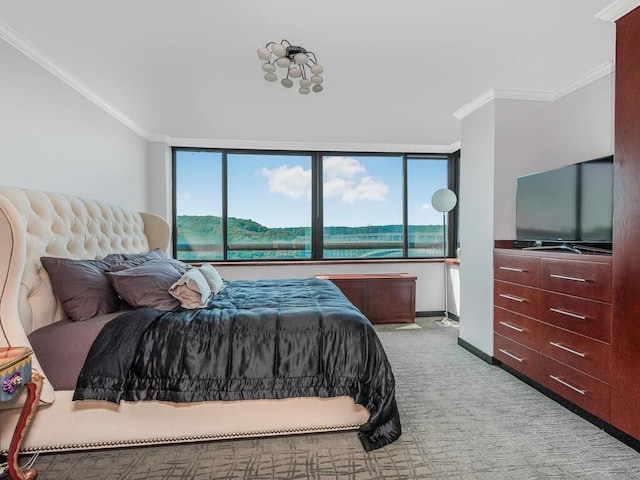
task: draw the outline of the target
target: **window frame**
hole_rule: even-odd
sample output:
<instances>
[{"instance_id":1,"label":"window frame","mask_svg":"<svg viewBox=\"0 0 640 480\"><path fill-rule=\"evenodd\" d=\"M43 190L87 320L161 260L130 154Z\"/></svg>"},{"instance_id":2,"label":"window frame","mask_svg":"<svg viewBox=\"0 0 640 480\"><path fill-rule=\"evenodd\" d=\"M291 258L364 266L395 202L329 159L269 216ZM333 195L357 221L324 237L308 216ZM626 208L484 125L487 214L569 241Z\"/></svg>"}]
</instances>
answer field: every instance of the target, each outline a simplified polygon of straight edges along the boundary
<instances>
[{"instance_id":1,"label":"window frame","mask_svg":"<svg viewBox=\"0 0 640 480\"><path fill-rule=\"evenodd\" d=\"M285 150L222 148L192 147L182 147L172 146L172 237L171 246L174 256L178 254L177 217L177 156L179 151L204 152L217 152L221 154L222 164L222 259L202 260L183 260L187 262L196 262L205 261L234 263L255 262L265 263L274 262L331 262L420 261L441 259L443 256L415 257L408 257L409 245L407 164L409 160L447 160L447 187L459 196L459 166L460 150L450 153L422 153L331 151ZM312 178L312 193L310 219L311 223L311 254L309 258L265 259L228 259L228 156L233 154L256 155L307 156L311 157ZM376 157L392 156L401 158L402 164L402 227L403 239L402 256L385 259L357 258L323 258L324 245L323 240L324 218L323 211L323 158L328 156L359 157L367 156ZM447 235L446 258L452 258L458 244L458 208L454 208L451 212L447 213ZM266 250L279 250L275 248Z\"/></svg>"}]
</instances>

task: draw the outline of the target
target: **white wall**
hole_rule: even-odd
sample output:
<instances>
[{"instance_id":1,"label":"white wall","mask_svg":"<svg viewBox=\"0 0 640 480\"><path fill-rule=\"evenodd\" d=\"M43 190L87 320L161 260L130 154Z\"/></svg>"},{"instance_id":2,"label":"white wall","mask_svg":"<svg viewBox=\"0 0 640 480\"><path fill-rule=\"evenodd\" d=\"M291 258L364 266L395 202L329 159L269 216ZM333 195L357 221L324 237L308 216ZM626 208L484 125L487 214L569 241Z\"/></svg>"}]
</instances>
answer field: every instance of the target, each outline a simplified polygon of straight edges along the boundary
<instances>
[{"instance_id":1,"label":"white wall","mask_svg":"<svg viewBox=\"0 0 640 480\"><path fill-rule=\"evenodd\" d=\"M491 102L464 118L461 133L460 196L459 211L460 267L460 325L459 338L487 353L491 354L493 350L492 329L492 269L495 147L495 102Z\"/></svg>"},{"instance_id":2,"label":"white wall","mask_svg":"<svg viewBox=\"0 0 640 480\"><path fill-rule=\"evenodd\" d=\"M135 133L3 40L0 40L0 184L80 195L95 199L113 202L134 209L147 210L146 157L147 141Z\"/></svg>"},{"instance_id":3,"label":"white wall","mask_svg":"<svg viewBox=\"0 0 640 480\"><path fill-rule=\"evenodd\" d=\"M172 218L172 166L171 149L166 142L154 141L148 142L147 157L147 165L148 173L147 177L148 211L157 214L170 221Z\"/></svg>"},{"instance_id":4,"label":"white wall","mask_svg":"<svg viewBox=\"0 0 640 480\"><path fill-rule=\"evenodd\" d=\"M492 321L493 288L492 253L494 240L515 239L515 201L517 176L612 154L613 150L613 74L609 74L553 102L531 101L500 99L492 101L466 117L462 121L460 230L461 256L460 276L461 316L460 338L489 355L493 355Z\"/></svg>"}]
</instances>

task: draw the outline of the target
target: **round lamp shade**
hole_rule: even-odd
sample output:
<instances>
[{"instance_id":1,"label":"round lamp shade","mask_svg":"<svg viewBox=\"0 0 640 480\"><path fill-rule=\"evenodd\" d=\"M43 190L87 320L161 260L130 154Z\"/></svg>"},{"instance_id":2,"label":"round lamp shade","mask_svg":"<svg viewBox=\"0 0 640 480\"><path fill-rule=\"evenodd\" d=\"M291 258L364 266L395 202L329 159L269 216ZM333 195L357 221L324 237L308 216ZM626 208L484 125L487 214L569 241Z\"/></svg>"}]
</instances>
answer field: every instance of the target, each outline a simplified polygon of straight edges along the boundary
<instances>
[{"instance_id":1,"label":"round lamp shade","mask_svg":"<svg viewBox=\"0 0 640 480\"><path fill-rule=\"evenodd\" d=\"M455 193L447 188L443 188L436 191L433 195L431 201L432 206L439 212L448 212L454 208L457 202L457 198Z\"/></svg>"}]
</instances>

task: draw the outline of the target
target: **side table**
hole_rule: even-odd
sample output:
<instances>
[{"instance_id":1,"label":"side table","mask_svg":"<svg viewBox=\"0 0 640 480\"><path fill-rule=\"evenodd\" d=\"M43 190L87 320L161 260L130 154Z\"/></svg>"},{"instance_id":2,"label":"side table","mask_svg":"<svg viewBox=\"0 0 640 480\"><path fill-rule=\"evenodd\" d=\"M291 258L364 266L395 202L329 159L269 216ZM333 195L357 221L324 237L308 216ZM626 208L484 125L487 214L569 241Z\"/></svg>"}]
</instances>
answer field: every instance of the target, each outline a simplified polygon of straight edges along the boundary
<instances>
[{"instance_id":1,"label":"side table","mask_svg":"<svg viewBox=\"0 0 640 480\"><path fill-rule=\"evenodd\" d=\"M9 401L17 395L23 387L27 389L27 396L13 434L9 449L7 458L9 477L13 480L32 480L37 478L37 471L34 467L21 470L18 464L18 454L22 440L35 413L39 400L42 387L43 379L39 372L31 367L31 356L34 352L28 347L0 347L0 379L2 383L0 394L0 402Z\"/></svg>"}]
</instances>

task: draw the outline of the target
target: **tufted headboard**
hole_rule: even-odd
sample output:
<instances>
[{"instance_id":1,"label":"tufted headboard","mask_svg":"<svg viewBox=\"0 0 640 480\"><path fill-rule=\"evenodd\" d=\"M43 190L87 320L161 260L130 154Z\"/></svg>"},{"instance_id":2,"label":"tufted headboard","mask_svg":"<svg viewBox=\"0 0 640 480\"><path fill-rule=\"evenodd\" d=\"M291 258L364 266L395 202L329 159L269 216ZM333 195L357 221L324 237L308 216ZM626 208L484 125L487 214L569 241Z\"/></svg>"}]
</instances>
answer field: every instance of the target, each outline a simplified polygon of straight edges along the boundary
<instances>
[{"instance_id":1,"label":"tufted headboard","mask_svg":"<svg viewBox=\"0 0 640 480\"><path fill-rule=\"evenodd\" d=\"M64 313L54 294L47 274L40 262L41 256L50 256L81 259L99 259L111 253L144 253L156 248L167 249L170 237L170 227L164 219L156 215L136 212L114 205L76 196L10 187L0 187L0 346L29 346L27 335L34 330L64 318ZM34 366L40 366L34 357ZM43 401L46 396L43 388Z\"/></svg>"}]
</instances>

